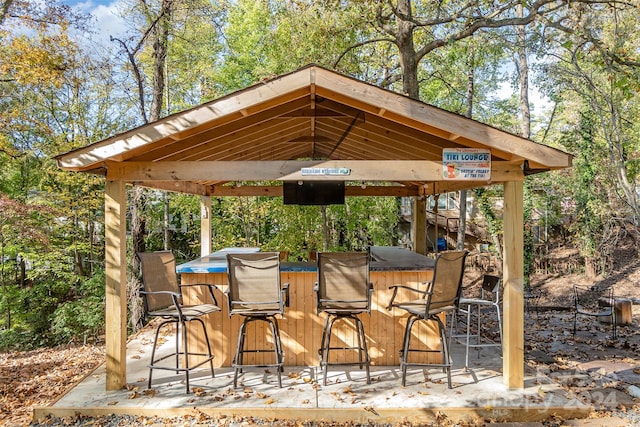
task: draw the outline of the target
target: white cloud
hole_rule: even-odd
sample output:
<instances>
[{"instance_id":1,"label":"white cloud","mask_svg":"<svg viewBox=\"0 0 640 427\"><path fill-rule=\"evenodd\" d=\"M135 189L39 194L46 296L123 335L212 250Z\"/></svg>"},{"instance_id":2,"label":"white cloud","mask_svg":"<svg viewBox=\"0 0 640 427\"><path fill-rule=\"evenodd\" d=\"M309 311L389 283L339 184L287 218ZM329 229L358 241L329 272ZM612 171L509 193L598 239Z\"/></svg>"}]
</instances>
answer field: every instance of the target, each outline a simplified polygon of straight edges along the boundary
<instances>
[{"instance_id":1,"label":"white cloud","mask_svg":"<svg viewBox=\"0 0 640 427\"><path fill-rule=\"evenodd\" d=\"M109 5L100 5L94 9L91 13L96 18L97 22L98 33L108 42L110 36L117 36L125 33L127 29L124 21L118 14L117 2L114 2Z\"/></svg>"},{"instance_id":2,"label":"white cloud","mask_svg":"<svg viewBox=\"0 0 640 427\"><path fill-rule=\"evenodd\" d=\"M93 19L92 35L90 36L91 40L98 43L103 46L108 46L113 43L110 41L110 36L120 36L125 33L127 29L124 21L119 14L121 0L89 0L85 1L63 0L62 2L72 7L79 12L92 15Z\"/></svg>"}]
</instances>

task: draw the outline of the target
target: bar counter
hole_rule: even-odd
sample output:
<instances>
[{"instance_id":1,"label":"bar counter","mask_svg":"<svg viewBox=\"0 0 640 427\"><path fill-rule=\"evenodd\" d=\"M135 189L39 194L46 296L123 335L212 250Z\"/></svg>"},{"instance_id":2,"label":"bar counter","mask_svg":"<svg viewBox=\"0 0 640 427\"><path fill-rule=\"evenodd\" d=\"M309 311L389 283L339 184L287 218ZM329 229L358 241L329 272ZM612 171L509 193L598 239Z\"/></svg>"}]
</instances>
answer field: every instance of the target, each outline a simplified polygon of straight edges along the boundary
<instances>
[{"instance_id":1,"label":"bar counter","mask_svg":"<svg viewBox=\"0 0 640 427\"><path fill-rule=\"evenodd\" d=\"M371 250L370 280L373 286L371 315L364 314L360 316L363 321L372 365L382 366L398 365L407 314L401 310L388 311L386 307L391 297L390 286L394 284L414 284L431 280L433 275L434 259L401 248L373 246ZM316 314L316 298L313 290L317 277L317 268L314 262L281 262L281 283L289 283L290 297L290 306L285 308L284 316L278 319L285 356L285 364L289 366L318 366L318 354L325 314ZM257 252L260 248L228 248L177 266L183 284L204 283L216 284L220 289L215 296L223 312L214 313L206 320L209 336L215 357L214 366L231 366L235 352L238 330L242 320L241 316L228 317L226 296L222 293L228 284L226 258L227 252ZM432 325L420 325L422 328L414 328L414 334L428 346L438 349L439 341L436 330ZM185 304L209 302L205 294L196 288L186 288ZM203 336L197 327L190 329L190 345L200 350L206 348ZM351 327L338 327L338 322L333 330L349 344L355 336ZM270 335L258 321L254 333L248 335L259 337L258 344L262 342L266 333L271 343ZM245 357L256 357L255 363L263 363L272 359L272 353L245 355ZM247 343L255 348L255 342ZM344 355L351 360L350 355Z\"/></svg>"}]
</instances>

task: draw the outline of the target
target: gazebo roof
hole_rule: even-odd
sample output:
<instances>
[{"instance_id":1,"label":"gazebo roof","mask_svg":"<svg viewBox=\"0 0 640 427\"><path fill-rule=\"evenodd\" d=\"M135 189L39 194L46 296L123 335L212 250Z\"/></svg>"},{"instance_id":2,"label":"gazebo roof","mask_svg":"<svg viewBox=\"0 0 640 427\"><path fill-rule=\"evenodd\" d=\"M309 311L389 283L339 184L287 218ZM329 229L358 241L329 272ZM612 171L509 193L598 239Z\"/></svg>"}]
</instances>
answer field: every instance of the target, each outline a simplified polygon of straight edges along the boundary
<instances>
[{"instance_id":1,"label":"gazebo roof","mask_svg":"<svg viewBox=\"0 0 640 427\"><path fill-rule=\"evenodd\" d=\"M218 99L61 155L56 158L59 166L67 170L104 174L109 180L120 180L154 188L204 195L277 194L277 187L243 187L223 185L228 182L247 181L301 180L301 167L350 169L349 175L341 177L311 176L303 179L335 179L359 182L392 182L397 185L364 191L365 185L355 186L364 194L415 195L437 193L510 180L518 180L528 173L571 167L571 155L461 116L314 65L310 65L289 74L266 80ZM477 148L491 150L491 181L447 181L442 178L443 148Z\"/></svg>"}]
</instances>

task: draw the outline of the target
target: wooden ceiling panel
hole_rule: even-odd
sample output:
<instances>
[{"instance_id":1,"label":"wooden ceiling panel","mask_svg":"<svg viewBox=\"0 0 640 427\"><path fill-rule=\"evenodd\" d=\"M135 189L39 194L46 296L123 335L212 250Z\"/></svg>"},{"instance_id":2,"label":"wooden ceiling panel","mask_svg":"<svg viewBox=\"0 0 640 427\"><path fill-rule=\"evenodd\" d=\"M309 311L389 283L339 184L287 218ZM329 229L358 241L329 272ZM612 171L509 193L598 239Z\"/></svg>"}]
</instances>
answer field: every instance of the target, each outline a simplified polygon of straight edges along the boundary
<instances>
[{"instance_id":1,"label":"wooden ceiling panel","mask_svg":"<svg viewBox=\"0 0 640 427\"><path fill-rule=\"evenodd\" d=\"M452 145L451 141L432 135L425 135L425 133L392 121L374 114L366 113L363 119L363 124L356 127L366 129L369 133L368 138L373 141L376 140L385 141L385 150L393 149L397 149L399 154L405 156L409 159L429 158L428 159L441 157L443 147ZM347 114L355 118L359 111L348 106L341 104L329 99L324 99L318 102L323 107L343 114ZM320 123L325 123L326 121L320 119ZM463 145L455 144L457 146Z\"/></svg>"},{"instance_id":2,"label":"wooden ceiling panel","mask_svg":"<svg viewBox=\"0 0 640 427\"><path fill-rule=\"evenodd\" d=\"M402 136L391 131L385 132L370 131L368 123L360 123L351 129L347 136L349 144L353 144L355 149L359 151L371 151L370 157L382 159L392 158L399 159L433 159L441 157L441 150L432 150L431 152L417 149L417 141L414 141L413 147L403 141ZM344 135L344 129L329 121L323 121L319 126L319 132L336 137Z\"/></svg>"},{"instance_id":3,"label":"wooden ceiling panel","mask_svg":"<svg viewBox=\"0 0 640 427\"><path fill-rule=\"evenodd\" d=\"M372 115L367 115L365 121L367 129L372 133L381 137L386 136L400 146L408 153L413 153L413 155L419 158L426 156L430 157L441 158L443 147L462 147L462 145L455 143L453 144L449 141L434 135L425 134L409 127L403 126L378 116Z\"/></svg>"},{"instance_id":4,"label":"wooden ceiling panel","mask_svg":"<svg viewBox=\"0 0 640 427\"><path fill-rule=\"evenodd\" d=\"M273 107L272 109L263 111L250 116L242 116L231 122L226 123L220 126L216 126L216 123L211 123L210 126L197 133L168 145L164 145L159 149L151 150L130 160L137 161L148 161L174 159L189 158L201 151L206 153L206 150L211 148L215 149L215 142L217 138L227 136L236 132L243 131L266 122L273 121L274 116L278 116L289 113L305 107L309 104L310 100L302 98Z\"/></svg>"},{"instance_id":5,"label":"wooden ceiling panel","mask_svg":"<svg viewBox=\"0 0 640 427\"><path fill-rule=\"evenodd\" d=\"M347 137L349 143L346 145L354 145L355 150L371 152L369 157L375 159L401 159L405 160L418 159L426 159L433 160L440 159L442 154L442 149L436 149L431 145L422 144L418 141L404 136L391 131L381 131L377 128L371 128L370 124L366 122L353 128ZM328 122L322 122L320 128L320 132L336 136L340 129Z\"/></svg>"},{"instance_id":6,"label":"wooden ceiling panel","mask_svg":"<svg viewBox=\"0 0 640 427\"><path fill-rule=\"evenodd\" d=\"M305 119L290 119L285 121L270 121L262 123L231 133L222 135L195 149L183 153L179 156L175 156L170 160L196 160L201 159L216 160L226 160L246 150L254 150L264 152L272 151L271 156L277 157L277 153L273 152L273 143L282 142L305 135L308 131L308 126Z\"/></svg>"}]
</instances>

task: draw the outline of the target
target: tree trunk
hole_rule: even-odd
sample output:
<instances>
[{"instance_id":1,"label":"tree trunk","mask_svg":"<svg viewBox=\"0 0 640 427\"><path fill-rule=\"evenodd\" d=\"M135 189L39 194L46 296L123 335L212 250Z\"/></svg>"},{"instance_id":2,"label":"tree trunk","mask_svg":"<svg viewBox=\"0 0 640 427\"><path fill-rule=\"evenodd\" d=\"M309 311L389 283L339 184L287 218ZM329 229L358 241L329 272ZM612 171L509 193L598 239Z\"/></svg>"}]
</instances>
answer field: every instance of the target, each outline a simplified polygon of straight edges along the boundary
<instances>
[{"instance_id":1,"label":"tree trunk","mask_svg":"<svg viewBox=\"0 0 640 427\"><path fill-rule=\"evenodd\" d=\"M11 327L11 305L8 300L8 287L5 278L5 265L4 258L5 248L4 239L2 239L2 243L0 245L0 280L2 284L3 293L5 298L6 313L5 324L5 329L10 331ZM2 236L0 234L0 239Z\"/></svg>"},{"instance_id":2,"label":"tree trunk","mask_svg":"<svg viewBox=\"0 0 640 427\"><path fill-rule=\"evenodd\" d=\"M148 121L150 122L157 121L161 116L165 81L164 74L167 52L168 37L170 25L171 9L174 0L163 0L159 18L152 26L151 31L153 35L153 76L152 99ZM135 272L139 272L139 264L135 252L145 252L146 222L144 215L145 189L135 186L132 193L132 220L131 231L133 246L133 256L131 264L135 275L130 282L128 291L130 300L131 322L134 331L142 326L143 320L139 302L139 294L140 284ZM144 113L144 95L141 91L139 102ZM139 87L142 88L144 83L140 75L136 74ZM135 59L130 56L130 60L136 69Z\"/></svg>"},{"instance_id":3,"label":"tree trunk","mask_svg":"<svg viewBox=\"0 0 640 427\"><path fill-rule=\"evenodd\" d=\"M146 198L145 191L142 187L134 186L131 192L131 225L132 247L132 257L131 262L133 274L127 284L128 304L130 313L129 314L132 330L137 332L144 324L144 313L139 294L141 284L137 274L140 270L140 265L136 253L146 251L145 239L146 231L146 221L143 212Z\"/></svg>"},{"instance_id":4,"label":"tree trunk","mask_svg":"<svg viewBox=\"0 0 640 427\"><path fill-rule=\"evenodd\" d=\"M474 73L475 71L474 50L472 45L470 45L468 54L467 67L468 78L467 82L466 105L466 117L472 118L473 112L473 102L475 77ZM467 190L459 190L459 216L456 249L459 250L463 250L466 236L467 203Z\"/></svg>"},{"instance_id":5,"label":"tree trunk","mask_svg":"<svg viewBox=\"0 0 640 427\"><path fill-rule=\"evenodd\" d=\"M163 232L164 230L163 237L163 244L164 250L169 250L170 245L169 244L170 235L169 230L169 195L166 191L164 194L164 205Z\"/></svg>"},{"instance_id":6,"label":"tree trunk","mask_svg":"<svg viewBox=\"0 0 640 427\"><path fill-rule=\"evenodd\" d=\"M520 105L522 117L521 128L521 136L528 139L530 136L530 110L528 92L529 94L528 75L529 74L526 46L527 41L526 34L526 26L516 26L516 31L518 42L518 69L520 93ZM518 16L522 17L524 13L522 4L518 4L517 8Z\"/></svg>"},{"instance_id":7,"label":"tree trunk","mask_svg":"<svg viewBox=\"0 0 640 427\"><path fill-rule=\"evenodd\" d=\"M322 220L323 236L323 251L327 251L329 244L328 246L329 235L328 231L327 210L327 206L322 204L321 209Z\"/></svg>"},{"instance_id":8,"label":"tree trunk","mask_svg":"<svg viewBox=\"0 0 640 427\"><path fill-rule=\"evenodd\" d=\"M174 0L163 0L159 19L154 29L154 40L153 47L154 55L152 101L150 109L150 121L156 121L161 117L165 84L165 68L168 48L169 30L171 23L171 13Z\"/></svg>"},{"instance_id":9,"label":"tree trunk","mask_svg":"<svg viewBox=\"0 0 640 427\"><path fill-rule=\"evenodd\" d=\"M0 24L1 26L4 22L9 12L9 10L13 2L13 0L7 0L3 1L0 7Z\"/></svg>"},{"instance_id":10,"label":"tree trunk","mask_svg":"<svg viewBox=\"0 0 640 427\"><path fill-rule=\"evenodd\" d=\"M398 15L398 24L396 36L397 45L399 50L400 61L403 77L403 92L408 96L413 99L419 100L418 67L418 61L414 43L414 36L413 32L415 27L413 23L407 20L401 19L401 16L412 17L411 0L399 0L397 5Z\"/></svg>"}]
</instances>

